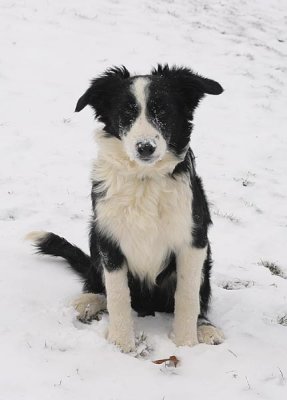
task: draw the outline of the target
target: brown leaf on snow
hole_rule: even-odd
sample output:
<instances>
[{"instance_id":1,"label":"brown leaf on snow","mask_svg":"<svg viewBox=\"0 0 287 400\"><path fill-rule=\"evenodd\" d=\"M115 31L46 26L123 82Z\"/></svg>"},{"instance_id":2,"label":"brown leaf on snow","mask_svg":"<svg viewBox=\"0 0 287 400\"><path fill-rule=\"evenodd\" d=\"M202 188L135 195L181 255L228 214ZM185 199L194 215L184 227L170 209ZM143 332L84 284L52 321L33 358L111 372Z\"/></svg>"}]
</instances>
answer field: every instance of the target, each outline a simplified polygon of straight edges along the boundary
<instances>
[{"instance_id":1,"label":"brown leaf on snow","mask_svg":"<svg viewBox=\"0 0 287 400\"><path fill-rule=\"evenodd\" d=\"M156 364L161 364L165 363L169 366L174 366L176 369L178 362L179 364L179 359L175 356L173 355L168 358L151 361Z\"/></svg>"}]
</instances>

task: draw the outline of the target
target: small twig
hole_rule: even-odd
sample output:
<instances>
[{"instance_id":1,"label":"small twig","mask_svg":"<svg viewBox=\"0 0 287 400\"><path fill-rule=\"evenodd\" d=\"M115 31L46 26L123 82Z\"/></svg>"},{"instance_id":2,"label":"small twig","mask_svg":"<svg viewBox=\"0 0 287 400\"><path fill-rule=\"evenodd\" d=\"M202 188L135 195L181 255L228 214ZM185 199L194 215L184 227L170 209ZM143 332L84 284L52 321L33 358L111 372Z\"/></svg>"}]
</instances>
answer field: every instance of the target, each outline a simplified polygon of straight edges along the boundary
<instances>
[{"instance_id":1,"label":"small twig","mask_svg":"<svg viewBox=\"0 0 287 400\"><path fill-rule=\"evenodd\" d=\"M248 385L248 389L251 390L251 387L249 382L247 376L245 376L246 381Z\"/></svg>"},{"instance_id":2,"label":"small twig","mask_svg":"<svg viewBox=\"0 0 287 400\"><path fill-rule=\"evenodd\" d=\"M238 357L232 350L228 349L228 350L234 357L238 358Z\"/></svg>"},{"instance_id":3,"label":"small twig","mask_svg":"<svg viewBox=\"0 0 287 400\"><path fill-rule=\"evenodd\" d=\"M278 367L279 373L280 371L281 379L282 383L286 381L286 380L282 371L280 368L281 367Z\"/></svg>"}]
</instances>

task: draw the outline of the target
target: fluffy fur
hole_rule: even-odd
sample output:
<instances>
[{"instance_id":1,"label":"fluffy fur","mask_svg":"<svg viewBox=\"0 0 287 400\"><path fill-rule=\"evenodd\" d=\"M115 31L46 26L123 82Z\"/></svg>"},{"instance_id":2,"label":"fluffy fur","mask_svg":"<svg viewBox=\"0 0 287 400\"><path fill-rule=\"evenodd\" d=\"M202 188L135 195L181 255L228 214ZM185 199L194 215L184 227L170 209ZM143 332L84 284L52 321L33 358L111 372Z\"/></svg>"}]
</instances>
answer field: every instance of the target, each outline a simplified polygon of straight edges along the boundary
<instances>
[{"instance_id":1,"label":"fluffy fur","mask_svg":"<svg viewBox=\"0 0 287 400\"><path fill-rule=\"evenodd\" d=\"M63 257L84 280L84 294L76 300L74 304L81 320L90 320L102 309L107 307L110 317L109 340L127 352L132 350L135 344L131 309L136 310L140 316L153 315L158 311L175 313L172 337L177 345L195 345L198 341L213 344L220 343L223 339L222 333L208 321L206 314L209 306L210 288L211 252L207 234L211 221L207 202L200 178L196 174L193 154L189 146L194 111L204 94L220 94L223 88L216 82L202 77L188 69L158 65L148 76L131 76L125 67L108 69L102 76L93 80L90 87L79 100L76 107L77 113L89 104L94 109L96 118L103 123L103 129L97 133L98 157L94 164L92 175L92 201L93 215L90 231L90 257L64 239L52 233L35 233L30 236L40 253Z\"/></svg>"}]
</instances>

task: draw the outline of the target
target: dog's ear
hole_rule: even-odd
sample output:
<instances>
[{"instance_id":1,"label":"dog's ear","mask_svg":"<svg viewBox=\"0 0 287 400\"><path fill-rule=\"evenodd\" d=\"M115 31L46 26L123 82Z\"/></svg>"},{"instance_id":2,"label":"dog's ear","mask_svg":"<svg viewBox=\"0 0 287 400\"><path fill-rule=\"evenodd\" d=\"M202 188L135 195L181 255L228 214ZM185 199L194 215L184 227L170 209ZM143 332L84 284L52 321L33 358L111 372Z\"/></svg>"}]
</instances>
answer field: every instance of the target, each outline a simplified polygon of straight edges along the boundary
<instances>
[{"instance_id":1,"label":"dog's ear","mask_svg":"<svg viewBox=\"0 0 287 400\"><path fill-rule=\"evenodd\" d=\"M109 109L112 100L116 94L122 87L124 81L130 77L129 71L123 66L119 67L113 67L107 70L104 74L97 78L91 81L91 85L87 91L81 96L76 105L75 112L79 112L88 105L89 105L94 109L96 116L103 116L105 110Z\"/></svg>"},{"instance_id":2,"label":"dog's ear","mask_svg":"<svg viewBox=\"0 0 287 400\"><path fill-rule=\"evenodd\" d=\"M174 66L170 68L167 64L165 65L159 65L152 70L152 75L163 77L168 79L174 90L178 92L180 96L183 100L186 107L189 111L193 112L200 100L205 94L218 95L222 93L223 89L219 83L213 80L205 78L195 73L187 68Z\"/></svg>"}]
</instances>

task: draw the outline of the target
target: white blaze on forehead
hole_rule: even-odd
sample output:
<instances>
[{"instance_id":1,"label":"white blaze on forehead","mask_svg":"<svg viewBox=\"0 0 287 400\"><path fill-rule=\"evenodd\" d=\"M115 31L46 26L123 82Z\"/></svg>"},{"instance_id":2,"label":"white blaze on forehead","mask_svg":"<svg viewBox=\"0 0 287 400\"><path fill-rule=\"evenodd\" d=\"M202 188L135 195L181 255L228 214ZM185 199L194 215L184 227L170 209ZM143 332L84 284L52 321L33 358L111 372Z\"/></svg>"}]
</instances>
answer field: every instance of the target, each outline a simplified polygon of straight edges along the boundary
<instances>
[{"instance_id":1,"label":"white blaze on forehead","mask_svg":"<svg viewBox=\"0 0 287 400\"><path fill-rule=\"evenodd\" d=\"M137 143L142 142L148 142L155 146L155 151L153 155L155 162L163 158L167 148L166 142L158 129L153 126L148 119L146 113L146 108L149 92L149 86L150 80L144 77L140 77L135 79L131 90L135 97L137 103L140 108L140 112L137 118L132 125L127 133L124 135L123 140L124 147L130 159L140 161L136 148Z\"/></svg>"},{"instance_id":2,"label":"white blaze on forehead","mask_svg":"<svg viewBox=\"0 0 287 400\"><path fill-rule=\"evenodd\" d=\"M139 104L141 108L141 112L140 113L141 115L145 115L146 105L147 92L149 81L149 79L140 77L142 78L137 78L134 82L132 89L133 92L136 98L137 103Z\"/></svg>"}]
</instances>

